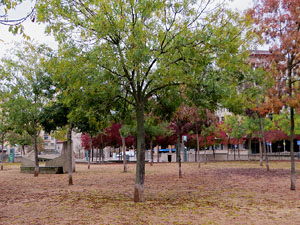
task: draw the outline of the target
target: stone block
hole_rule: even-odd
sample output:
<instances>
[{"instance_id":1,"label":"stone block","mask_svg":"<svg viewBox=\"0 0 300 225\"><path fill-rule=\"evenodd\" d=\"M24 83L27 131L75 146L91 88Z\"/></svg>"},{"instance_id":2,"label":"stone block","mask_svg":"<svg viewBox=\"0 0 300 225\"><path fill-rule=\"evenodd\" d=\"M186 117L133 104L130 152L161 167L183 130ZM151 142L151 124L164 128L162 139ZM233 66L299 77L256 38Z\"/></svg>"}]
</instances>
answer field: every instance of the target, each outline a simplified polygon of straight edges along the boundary
<instances>
[{"instance_id":1,"label":"stone block","mask_svg":"<svg viewBox=\"0 0 300 225\"><path fill-rule=\"evenodd\" d=\"M24 156L23 156L21 160L21 166L24 167L34 167L35 165L35 164L34 160L32 160Z\"/></svg>"},{"instance_id":2,"label":"stone block","mask_svg":"<svg viewBox=\"0 0 300 225\"><path fill-rule=\"evenodd\" d=\"M61 167L48 167L44 166L46 167L39 167L39 173L42 174L63 174L63 168ZM29 173L33 174L34 172L35 167L22 167L21 165L21 169L20 167L22 173Z\"/></svg>"},{"instance_id":3,"label":"stone block","mask_svg":"<svg viewBox=\"0 0 300 225\"><path fill-rule=\"evenodd\" d=\"M63 142L61 154L60 156L54 159L47 161L45 165L47 167L63 167L63 171L64 173L68 173L69 171L68 155L67 148L67 142ZM75 172L75 153L76 152L72 151L72 171Z\"/></svg>"}]
</instances>

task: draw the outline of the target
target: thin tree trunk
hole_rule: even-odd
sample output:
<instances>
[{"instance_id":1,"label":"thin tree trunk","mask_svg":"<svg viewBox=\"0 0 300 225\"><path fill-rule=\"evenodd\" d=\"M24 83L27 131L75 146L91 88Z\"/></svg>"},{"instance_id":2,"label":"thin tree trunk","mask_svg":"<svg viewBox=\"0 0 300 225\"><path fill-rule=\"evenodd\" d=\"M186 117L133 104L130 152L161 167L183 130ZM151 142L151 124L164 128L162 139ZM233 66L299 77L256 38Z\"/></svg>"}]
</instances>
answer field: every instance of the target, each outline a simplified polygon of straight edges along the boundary
<instances>
[{"instance_id":1,"label":"thin tree trunk","mask_svg":"<svg viewBox=\"0 0 300 225\"><path fill-rule=\"evenodd\" d=\"M124 136L121 136L122 144L123 159L123 172L127 172L127 166L126 153L125 138Z\"/></svg>"},{"instance_id":2,"label":"thin tree trunk","mask_svg":"<svg viewBox=\"0 0 300 225\"><path fill-rule=\"evenodd\" d=\"M35 120L33 125L34 129L34 145L35 161L35 166L34 175L36 178L39 174L39 166L38 155L37 140L37 130L36 132L37 127L37 123Z\"/></svg>"},{"instance_id":3,"label":"thin tree trunk","mask_svg":"<svg viewBox=\"0 0 300 225\"><path fill-rule=\"evenodd\" d=\"M294 115L294 108L290 106L290 120L291 124L290 129L290 146L291 164L291 184L290 188L291 190L295 190L296 188L296 184L295 165L294 146L294 130L295 126ZM289 97L292 98L293 96L293 91L292 74L292 70L293 66L292 65L292 61L289 56L288 61L288 79L289 93Z\"/></svg>"},{"instance_id":4,"label":"thin tree trunk","mask_svg":"<svg viewBox=\"0 0 300 225\"><path fill-rule=\"evenodd\" d=\"M204 156L205 154L204 159L205 157L205 164L207 164L207 151L205 146Z\"/></svg>"},{"instance_id":5,"label":"thin tree trunk","mask_svg":"<svg viewBox=\"0 0 300 225\"><path fill-rule=\"evenodd\" d=\"M248 161L250 161L251 147L251 140L252 136L250 134L248 144Z\"/></svg>"},{"instance_id":6,"label":"thin tree trunk","mask_svg":"<svg viewBox=\"0 0 300 225\"><path fill-rule=\"evenodd\" d=\"M290 117L291 122L290 135L290 145L291 163L291 184L290 188L291 190L295 190L296 188L296 181L295 168L295 164L294 147L294 129L295 125L294 118L294 110L291 106L290 111L291 117Z\"/></svg>"},{"instance_id":7,"label":"thin tree trunk","mask_svg":"<svg viewBox=\"0 0 300 225\"><path fill-rule=\"evenodd\" d=\"M259 145L260 159L260 166L263 166L263 151L262 142L259 138Z\"/></svg>"},{"instance_id":8,"label":"thin tree trunk","mask_svg":"<svg viewBox=\"0 0 300 225\"><path fill-rule=\"evenodd\" d=\"M94 160L94 152L93 145L91 145L91 153L92 157L91 155L92 163Z\"/></svg>"},{"instance_id":9,"label":"thin tree trunk","mask_svg":"<svg viewBox=\"0 0 300 225\"><path fill-rule=\"evenodd\" d=\"M91 150L89 148L88 153L88 169L90 169L90 160Z\"/></svg>"},{"instance_id":10,"label":"thin tree trunk","mask_svg":"<svg viewBox=\"0 0 300 225\"><path fill-rule=\"evenodd\" d=\"M179 178L182 178L182 172L181 157L181 152L184 152L184 141L182 140L181 146L181 150L179 154Z\"/></svg>"},{"instance_id":11,"label":"thin tree trunk","mask_svg":"<svg viewBox=\"0 0 300 225\"><path fill-rule=\"evenodd\" d=\"M72 127L71 123L69 129L68 127L67 140L67 146L68 156L69 172L68 170L69 178L69 185L73 185L73 181L72 177L73 167L72 146Z\"/></svg>"},{"instance_id":12,"label":"thin tree trunk","mask_svg":"<svg viewBox=\"0 0 300 225\"><path fill-rule=\"evenodd\" d=\"M134 202L143 202L145 201L144 196L144 189L145 169L145 138L144 117L144 104L142 103L137 103L136 107L137 127L137 153L136 174L136 179L134 191Z\"/></svg>"},{"instance_id":13,"label":"thin tree trunk","mask_svg":"<svg viewBox=\"0 0 300 225\"><path fill-rule=\"evenodd\" d=\"M238 147L238 157L240 160L240 145L239 140L237 145Z\"/></svg>"},{"instance_id":14,"label":"thin tree trunk","mask_svg":"<svg viewBox=\"0 0 300 225\"><path fill-rule=\"evenodd\" d=\"M264 154L265 152L265 159L267 171L269 171L269 165L268 158L268 154L266 150L266 146L264 132L264 128L263 121L261 115L259 115L260 126L262 139L263 149Z\"/></svg>"},{"instance_id":15,"label":"thin tree trunk","mask_svg":"<svg viewBox=\"0 0 300 225\"><path fill-rule=\"evenodd\" d=\"M178 166L179 178L183 177L182 176L181 169L181 143L180 145L181 141L180 143L181 135L181 127L179 123L177 123L177 146L176 151Z\"/></svg>"},{"instance_id":16,"label":"thin tree trunk","mask_svg":"<svg viewBox=\"0 0 300 225\"><path fill-rule=\"evenodd\" d=\"M157 150L157 161L159 164L159 157L160 159L159 151L159 147Z\"/></svg>"},{"instance_id":17,"label":"thin tree trunk","mask_svg":"<svg viewBox=\"0 0 300 225\"><path fill-rule=\"evenodd\" d=\"M100 164L100 150L97 146L96 153L96 163L98 160Z\"/></svg>"},{"instance_id":18,"label":"thin tree trunk","mask_svg":"<svg viewBox=\"0 0 300 225\"><path fill-rule=\"evenodd\" d=\"M150 155L151 159L150 166L153 166L153 159L154 161L153 156L153 142L151 137L150 144Z\"/></svg>"},{"instance_id":19,"label":"thin tree trunk","mask_svg":"<svg viewBox=\"0 0 300 225\"><path fill-rule=\"evenodd\" d=\"M234 146L234 162L236 159L236 150Z\"/></svg>"},{"instance_id":20,"label":"thin tree trunk","mask_svg":"<svg viewBox=\"0 0 300 225\"><path fill-rule=\"evenodd\" d=\"M1 170L3 170L4 166L4 159L3 161L4 155L4 134L2 134L2 143L1 148L2 146L1 155Z\"/></svg>"},{"instance_id":21,"label":"thin tree trunk","mask_svg":"<svg viewBox=\"0 0 300 225\"><path fill-rule=\"evenodd\" d=\"M229 159L229 149L230 151L229 147L230 141L230 136L228 136L228 140L227 149L228 147L227 154L227 162Z\"/></svg>"},{"instance_id":22,"label":"thin tree trunk","mask_svg":"<svg viewBox=\"0 0 300 225\"><path fill-rule=\"evenodd\" d=\"M92 137L90 134L90 147L88 151L88 169L90 169L90 160L92 145Z\"/></svg>"},{"instance_id":23,"label":"thin tree trunk","mask_svg":"<svg viewBox=\"0 0 300 225\"><path fill-rule=\"evenodd\" d=\"M102 134L100 135L101 141L101 160L104 164L104 149L103 138Z\"/></svg>"},{"instance_id":24,"label":"thin tree trunk","mask_svg":"<svg viewBox=\"0 0 300 225\"><path fill-rule=\"evenodd\" d=\"M199 138L199 134L198 127L196 124L196 134L197 148L197 154L198 158L197 156L198 164L198 168L200 168L200 153Z\"/></svg>"}]
</instances>

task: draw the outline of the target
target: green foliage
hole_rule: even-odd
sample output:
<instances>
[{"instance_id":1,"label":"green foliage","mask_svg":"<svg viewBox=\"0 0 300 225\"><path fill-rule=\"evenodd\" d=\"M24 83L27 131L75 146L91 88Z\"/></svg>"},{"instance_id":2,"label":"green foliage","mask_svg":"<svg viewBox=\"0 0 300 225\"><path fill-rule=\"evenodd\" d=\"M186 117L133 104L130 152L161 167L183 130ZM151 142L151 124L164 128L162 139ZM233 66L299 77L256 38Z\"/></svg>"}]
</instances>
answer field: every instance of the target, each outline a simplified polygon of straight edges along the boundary
<instances>
[{"instance_id":1,"label":"green foliage","mask_svg":"<svg viewBox=\"0 0 300 225\"><path fill-rule=\"evenodd\" d=\"M31 146L33 143L33 138L31 136L24 132L25 133L20 134L13 132L9 132L7 139L7 140L12 146L16 145L25 146Z\"/></svg>"},{"instance_id":2,"label":"green foliage","mask_svg":"<svg viewBox=\"0 0 300 225\"><path fill-rule=\"evenodd\" d=\"M228 80L234 84L244 78L236 75L242 67L246 42L241 35L247 28L249 24L236 13L227 10L221 5L215 5L209 1L199 1L189 0L177 1L173 0L167 1L162 0L154 1L143 0L133 1L118 0L118 1L89 0L78 1L66 0L62 1L52 0L40 0L37 6L38 21L47 23L47 32L53 34L60 43L72 43L89 56L85 65L73 60L68 60L62 64L61 69L72 68L74 73L69 71L64 75L69 79L62 79L73 85L64 92L64 104L77 106L76 110L70 112L69 117L70 121L75 118L87 117L89 122L96 121L94 113L110 108L107 104L111 96L118 100L125 101L133 105L136 113L137 127L137 150L138 154L137 171L137 182L143 186L144 172L145 131L144 122L144 115L147 110L147 103L149 99L158 99L169 105L170 101L166 100L170 87L179 86L182 93L186 87L196 85L198 92L213 93L211 99L206 98L204 102L215 103L220 96L221 84L218 79L223 81ZM96 110L80 110L81 106L88 102L84 97L94 93L89 92L89 88L97 85L102 91L100 101L97 105ZM88 86L82 85L80 79L82 68L86 68L86 65L93 65L93 71L96 75ZM171 103L170 115L177 110L176 104ZM77 99L85 100L78 104ZM72 57L77 59L77 53ZM155 96L159 92L160 96ZM200 96L208 96L204 94Z\"/></svg>"},{"instance_id":3,"label":"green foliage","mask_svg":"<svg viewBox=\"0 0 300 225\"><path fill-rule=\"evenodd\" d=\"M21 133L25 131L32 136L37 135L38 131L39 118L43 105L47 102L48 97L52 95L52 83L50 75L44 70L43 63L45 59L51 57L51 51L52 50L43 45L37 46L31 43L27 42L20 48L15 50L11 58L6 58L2 59L3 79L2 81L8 89L6 99L3 105L9 116L10 122L13 126L13 128L16 132Z\"/></svg>"},{"instance_id":4,"label":"green foliage","mask_svg":"<svg viewBox=\"0 0 300 225\"><path fill-rule=\"evenodd\" d=\"M221 96L221 89L216 87L217 80L230 75L230 79L239 80L243 78L236 76L236 70L241 70L241 65L246 54L239 54L245 50L239 47L246 44L239 33L249 25L236 13L219 8L206 14L205 2L201 2L198 6L195 1L140 1L134 2L118 1L114 2L100 1L75 3L71 1L58 2L51 0L38 1L38 21L45 21L49 23L47 31L52 32L60 42L72 39L76 39L83 43L91 44L93 39L93 53L89 56L96 61L100 69L118 78L117 82L128 92L127 97L134 96L134 101L145 101L158 90L167 86L184 82L199 89L206 88L205 93L213 93L212 97L214 101ZM73 31L78 31L79 35L72 35ZM199 7L199 11L194 10Z\"/></svg>"},{"instance_id":5,"label":"green foliage","mask_svg":"<svg viewBox=\"0 0 300 225\"><path fill-rule=\"evenodd\" d=\"M146 117L145 124L145 132L148 137L152 140L155 140L156 137L162 135L160 136L170 135L170 131L167 129L168 123L164 122L162 122L159 118L152 115L153 116L149 115Z\"/></svg>"},{"instance_id":6,"label":"green foliage","mask_svg":"<svg viewBox=\"0 0 300 225\"><path fill-rule=\"evenodd\" d=\"M58 140L65 141L67 141L67 128L66 126L64 127L57 127L51 134L51 136Z\"/></svg>"},{"instance_id":7,"label":"green foliage","mask_svg":"<svg viewBox=\"0 0 300 225\"><path fill-rule=\"evenodd\" d=\"M247 133L247 129L246 125L242 116L230 115L232 116L226 116L225 119L224 123L223 128L227 134L229 134L230 137L235 138L239 140L240 139Z\"/></svg>"},{"instance_id":8,"label":"green foliage","mask_svg":"<svg viewBox=\"0 0 300 225\"><path fill-rule=\"evenodd\" d=\"M69 108L66 107L62 104L56 103L58 104L51 104L43 108L42 112L39 117L41 125L42 125L44 130L48 133L55 130L59 127L64 127L68 122L67 116L69 112Z\"/></svg>"},{"instance_id":9,"label":"green foliage","mask_svg":"<svg viewBox=\"0 0 300 225\"><path fill-rule=\"evenodd\" d=\"M119 130L119 134L120 132L121 137L128 137L129 135L136 134L136 127L131 125L122 124L122 126Z\"/></svg>"},{"instance_id":10,"label":"green foliage","mask_svg":"<svg viewBox=\"0 0 300 225\"><path fill-rule=\"evenodd\" d=\"M60 47L59 52L46 63L48 73L52 74L55 86L56 96L45 108L43 114L43 124L46 130L50 130L52 131L59 127L62 127L70 123L77 131L88 133L95 136L99 131L107 126L107 119L110 114L111 104L112 106L115 96L115 90L111 84L108 75L97 70L97 65L90 55L84 53L72 43L66 43Z\"/></svg>"},{"instance_id":11,"label":"green foliage","mask_svg":"<svg viewBox=\"0 0 300 225\"><path fill-rule=\"evenodd\" d=\"M273 120L275 124L275 126L279 128L285 133L289 135L290 133L290 123L291 125L290 118L289 113L288 113L285 111L280 114L274 115L273 116ZM300 116L299 114L295 114L295 129L294 131L296 135L300 135Z\"/></svg>"},{"instance_id":12,"label":"green foliage","mask_svg":"<svg viewBox=\"0 0 300 225\"><path fill-rule=\"evenodd\" d=\"M259 123L259 119L256 117L244 117L243 124L244 122L244 126L246 130L246 134L252 136L254 133L259 131L260 130Z\"/></svg>"}]
</instances>

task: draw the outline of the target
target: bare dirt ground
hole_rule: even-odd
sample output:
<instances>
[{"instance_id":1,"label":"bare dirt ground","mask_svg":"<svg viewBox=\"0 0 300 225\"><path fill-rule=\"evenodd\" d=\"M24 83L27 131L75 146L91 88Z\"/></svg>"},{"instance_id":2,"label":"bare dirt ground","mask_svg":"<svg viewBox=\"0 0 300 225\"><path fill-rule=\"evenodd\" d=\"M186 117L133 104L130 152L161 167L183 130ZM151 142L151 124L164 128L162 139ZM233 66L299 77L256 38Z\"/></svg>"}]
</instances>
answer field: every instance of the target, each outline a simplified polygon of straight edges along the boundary
<instances>
[{"instance_id":1,"label":"bare dirt ground","mask_svg":"<svg viewBox=\"0 0 300 225\"><path fill-rule=\"evenodd\" d=\"M73 176L74 186L68 186L68 175L54 175L41 174L37 178L30 174L20 174L19 164L5 164L5 171L0 171L0 224L112 224L230 224L300 224L300 185L298 181L297 191L290 191L290 164L286 162L270 162L271 171L267 172L265 168L260 167L257 162L217 162L213 163L202 164L200 170L195 163L183 164L183 178L178 179L177 164L154 164L154 166L146 165L145 197L147 202L135 204L132 200L135 177L135 164L129 164L129 173L122 173L122 165L92 165L89 171L86 165L76 165L76 172ZM296 168L300 167L300 162L296 162Z\"/></svg>"}]
</instances>

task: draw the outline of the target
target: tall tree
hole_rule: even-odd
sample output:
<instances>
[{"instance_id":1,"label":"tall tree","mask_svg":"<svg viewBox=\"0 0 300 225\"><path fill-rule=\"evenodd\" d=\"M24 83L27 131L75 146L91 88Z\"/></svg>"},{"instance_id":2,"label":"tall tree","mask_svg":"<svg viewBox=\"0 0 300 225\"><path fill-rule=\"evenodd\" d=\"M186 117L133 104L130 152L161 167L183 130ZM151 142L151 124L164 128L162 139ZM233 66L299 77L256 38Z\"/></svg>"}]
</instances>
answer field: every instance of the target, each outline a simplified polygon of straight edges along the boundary
<instances>
[{"instance_id":1,"label":"tall tree","mask_svg":"<svg viewBox=\"0 0 300 225\"><path fill-rule=\"evenodd\" d=\"M153 146L154 141L155 141L158 136L164 136L168 134L167 125L167 124L162 121L159 117L153 115L152 111L151 113L148 114L145 119L145 130L146 136L149 141L150 156L151 160L150 166L152 166L154 161ZM159 153L158 156L159 158Z\"/></svg>"},{"instance_id":2,"label":"tall tree","mask_svg":"<svg viewBox=\"0 0 300 225\"><path fill-rule=\"evenodd\" d=\"M256 30L262 37L270 47L269 67L274 74L276 81L276 88L274 88L277 97L279 97L286 107L289 107L290 115L290 138L291 168L291 182L290 189L295 191L296 187L295 163L294 154L294 135L295 123L294 119L295 115L295 108L298 108L300 103L299 99L299 81L300 53L300 31L299 14L300 2L297 0L258 0L251 11L249 12L256 24Z\"/></svg>"},{"instance_id":3,"label":"tall tree","mask_svg":"<svg viewBox=\"0 0 300 225\"><path fill-rule=\"evenodd\" d=\"M217 119L215 115L213 113L212 114L208 108L203 109L195 107L191 107L189 118L193 126L192 128L195 130L196 134L196 151L195 158L197 154L198 169L199 168L200 168L200 143L199 137L204 129L213 125L215 125ZM207 163L206 156L206 150L205 153L205 163ZM212 105L209 106L213 107Z\"/></svg>"},{"instance_id":4,"label":"tall tree","mask_svg":"<svg viewBox=\"0 0 300 225\"><path fill-rule=\"evenodd\" d=\"M56 55L44 63L48 73L52 75L52 81L55 87L55 96L43 111L43 126L48 131L53 131L60 127L68 127L67 135L69 166L72 168L72 159L73 151L71 147L71 141L72 130L75 129L83 133L88 133L92 137L97 135L101 129L106 123L104 118L109 114L110 107L106 103L111 102L114 97L113 86L108 87L109 78L103 81L103 72L99 76L99 71L93 61L71 42L61 45ZM72 174L72 169L69 168L69 184L73 185ZM91 143L91 148L93 147Z\"/></svg>"},{"instance_id":5,"label":"tall tree","mask_svg":"<svg viewBox=\"0 0 300 225\"><path fill-rule=\"evenodd\" d=\"M229 137L234 138L237 140L238 154L239 159L240 157L240 145L243 137L246 133L246 129L244 121L244 118L240 116L230 115L232 116L225 117L224 126L226 127L227 133L231 136ZM235 159L235 153L234 155L234 161Z\"/></svg>"},{"instance_id":6,"label":"tall tree","mask_svg":"<svg viewBox=\"0 0 300 225\"><path fill-rule=\"evenodd\" d=\"M179 178L182 178L181 157L181 153L183 149L182 148L184 144L183 135L183 129L186 124L190 122L190 115L192 114L193 110L194 109L184 104L182 105L181 105L175 113L173 119L173 123L176 124L177 128L177 142L176 153L178 165Z\"/></svg>"},{"instance_id":7,"label":"tall tree","mask_svg":"<svg viewBox=\"0 0 300 225\"><path fill-rule=\"evenodd\" d=\"M13 146L16 145L22 146L21 147L21 154L24 155L25 155L25 146L32 146L33 144L33 140L31 136L26 133L26 131L22 130L21 130L19 134L17 131L11 131L8 133L7 140L8 143Z\"/></svg>"},{"instance_id":8,"label":"tall tree","mask_svg":"<svg viewBox=\"0 0 300 225\"><path fill-rule=\"evenodd\" d=\"M258 119L255 114L256 113L251 113L251 115L248 114L245 118L244 123L246 131L246 133L248 137L248 160L250 160L251 149L252 143L252 137L254 136L255 132L259 132ZM262 160L261 161L262 163Z\"/></svg>"},{"instance_id":9,"label":"tall tree","mask_svg":"<svg viewBox=\"0 0 300 225\"><path fill-rule=\"evenodd\" d=\"M192 83L194 76L199 75L200 68L208 64L203 62L211 56L218 60L213 63L223 69L226 62L231 61L242 48L241 31L246 26L238 15L227 10L209 0L197 2L192 0L184 1L149 1L145 0L131 1L77 1L66 0L62 1L50 0L43 0L38 2L38 20L49 22L48 32L53 32L57 39L62 42L68 39L78 38L83 50L93 48L92 58L97 62L99 70L109 73L114 77L121 90L126 90L127 95L121 95L125 101L130 101L135 108L137 123L137 151L136 180L134 192L134 202L144 201L145 155L145 138L144 115L146 102L159 90L188 81Z\"/></svg>"},{"instance_id":10,"label":"tall tree","mask_svg":"<svg viewBox=\"0 0 300 225\"><path fill-rule=\"evenodd\" d=\"M26 42L23 48L17 49L14 54L14 57L9 58L5 58L2 60L3 70L6 75L5 82L10 88L9 100L6 105L7 111L17 130L25 130L30 135L31 135L34 141L35 163L35 167L34 176L38 176L39 172L38 153L38 145L37 140L40 128L39 117L42 108L51 92L51 78L42 65L43 61L51 56L51 50L44 45L36 46L32 43Z\"/></svg>"},{"instance_id":11,"label":"tall tree","mask_svg":"<svg viewBox=\"0 0 300 225\"><path fill-rule=\"evenodd\" d=\"M1 170L3 170L4 164L4 146L5 142L7 139L8 133L11 129L11 127L8 121L8 117L7 113L4 108L0 108L0 134L1 152Z\"/></svg>"}]
</instances>

